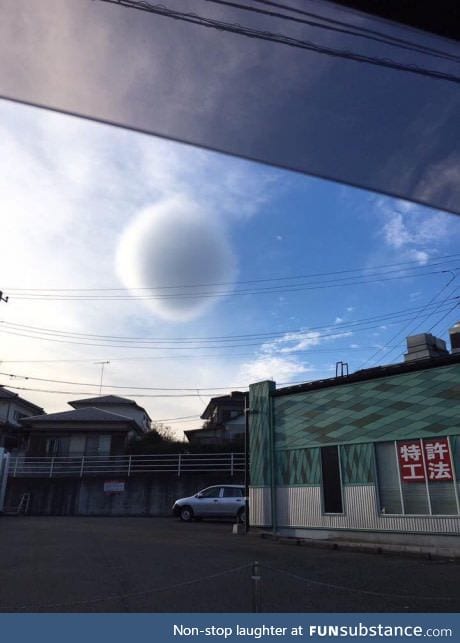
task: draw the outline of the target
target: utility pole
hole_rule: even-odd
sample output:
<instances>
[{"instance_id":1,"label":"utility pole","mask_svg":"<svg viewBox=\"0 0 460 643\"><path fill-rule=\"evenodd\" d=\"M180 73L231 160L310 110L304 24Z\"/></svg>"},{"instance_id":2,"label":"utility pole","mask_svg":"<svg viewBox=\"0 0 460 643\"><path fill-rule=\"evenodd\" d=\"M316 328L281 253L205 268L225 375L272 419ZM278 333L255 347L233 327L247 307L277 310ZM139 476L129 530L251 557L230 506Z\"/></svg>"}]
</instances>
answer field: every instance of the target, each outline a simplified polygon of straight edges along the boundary
<instances>
[{"instance_id":1,"label":"utility pole","mask_svg":"<svg viewBox=\"0 0 460 643\"><path fill-rule=\"evenodd\" d=\"M103 381L104 368L106 364L110 364L110 361L102 361L98 362L95 362L95 364L101 365L101 374L99 391L99 395L101 395L102 391Z\"/></svg>"}]
</instances>

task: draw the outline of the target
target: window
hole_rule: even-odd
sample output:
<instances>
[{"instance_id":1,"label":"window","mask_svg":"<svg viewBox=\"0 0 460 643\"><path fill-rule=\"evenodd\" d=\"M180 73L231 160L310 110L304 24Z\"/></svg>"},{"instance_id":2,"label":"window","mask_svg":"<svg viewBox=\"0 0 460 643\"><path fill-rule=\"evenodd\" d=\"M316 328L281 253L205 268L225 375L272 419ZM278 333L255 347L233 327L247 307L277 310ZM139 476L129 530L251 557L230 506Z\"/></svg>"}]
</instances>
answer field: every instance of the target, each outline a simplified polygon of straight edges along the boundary
<instances>
[{"instance_id":1,"label":"window","mask_svg":"<svg viewBox=\"0 0 460 643\"><path fill-rule=\"evenodd\" d=\"M212 487L200 492L200 496L204 498L216 498L220 497L220 492L221 488L219 487Z\"/></svg>"},{"instance_id":2,"label":"window","mask_svg":"<svg viewBox=\"0 0 460 643\"><path fill-rule=\"evenodd\" d=\"M54 457L67 456L69 449L69 437L61 437L59 438L48 438L46 442L46 452L48 457Z\"/></svg>"},{"instance_id":3,"label":"window","mask_svg":"<svg viewBox=\"0 0 460 643\"><path fill-rule=\"evenodd\" d=\"M88 435L86 439L86 444L85 455L92 456L101 456L110 455L111 441L111 435Z\"/></svg>"},{"instance_id":4,"label":"window","mask_svg":"<svg viewBox=\"0 0 460 643\"><path fill-rule=\"evenodd\" d=\"M381 513L394 514L402 514L402 499L399 478L399 474L394 445L394 443L380 443L375 445L377 472L380 506L379 508Z\"/></svg>"},{"instance_id":5,"label":"window","mask_svg":"<svg viewBox=\"0 0 460 643\"><path fill-rule=\"evenodd\" d=\"M323 503L324 513L343 513L342 490L340 469L339 448L335 446L321 448L321 463L322 481Z\"/></svg>"},{"instance_id":6,"label":"window","mask_svg":"<svg viewBox=\"0 0 460 643\"><path fill-rule=\"evenodd\" d=\"M224 487L223 497L225 498L242 497L243 493L242 489L238 488L230 487Z\"/></svg>"},{"instance_id":7,"label":"window","mask_svg":"<svg viewBox=\"0 0 460 643\"><path fill-rule=\"evenodd\" d=\"M441 437L409 440L376 444L375 447L380 509L381 513L413 515L456 515L460 513L458 495L455 486L455 467L451 443L449 437Z\"/></svg>"}]
</instances>

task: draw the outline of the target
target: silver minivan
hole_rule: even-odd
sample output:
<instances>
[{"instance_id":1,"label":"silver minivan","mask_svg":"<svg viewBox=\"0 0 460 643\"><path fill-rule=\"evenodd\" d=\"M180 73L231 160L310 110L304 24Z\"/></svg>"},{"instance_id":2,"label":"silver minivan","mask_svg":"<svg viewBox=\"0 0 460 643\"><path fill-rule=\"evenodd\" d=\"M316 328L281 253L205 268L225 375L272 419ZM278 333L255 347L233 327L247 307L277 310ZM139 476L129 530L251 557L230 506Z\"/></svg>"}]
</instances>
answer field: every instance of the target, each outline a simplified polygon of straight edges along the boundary
<instances>
[{"instance_id":1,"label":"silver minivan","mask_svg":"<svg viewBox=\"0 0 460 643\"><path fill-rule=\"evenodd\" d=\"M172 509L174 515L180 517L181 520L188 522L194 519L211 518L234 518L240 522L244 522L246 514L246 506L245 487L241 485L222 484L209 487L202 490L192 496L176 500Z\"/></svg>"}]
</instances>

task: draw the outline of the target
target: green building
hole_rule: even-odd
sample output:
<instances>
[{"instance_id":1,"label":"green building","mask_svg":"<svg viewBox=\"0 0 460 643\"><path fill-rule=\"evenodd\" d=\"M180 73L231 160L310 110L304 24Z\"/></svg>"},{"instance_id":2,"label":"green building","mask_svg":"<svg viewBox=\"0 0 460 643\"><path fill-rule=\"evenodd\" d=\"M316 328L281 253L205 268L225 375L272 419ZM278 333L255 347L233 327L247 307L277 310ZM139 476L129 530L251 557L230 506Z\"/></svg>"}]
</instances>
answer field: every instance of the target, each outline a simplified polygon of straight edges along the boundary
<instances>
[{"instance_id":1,"label":"green building","mask_svg":"<svg viewBox=\"0 0 460 643\"><path fill-rule=\"evenodd\" d=\"M408 337L407 362L359 371L353 374L280 389L271 380L251 385L249 397L250 437L250 503L252 524L272 530L277 534L296 537L345 539L402 544L456 544L460 530L460 352L448 353L433 336L422 335L423 341L430 338L438 343L424 352Z\"/></svg>"}]
</instances>

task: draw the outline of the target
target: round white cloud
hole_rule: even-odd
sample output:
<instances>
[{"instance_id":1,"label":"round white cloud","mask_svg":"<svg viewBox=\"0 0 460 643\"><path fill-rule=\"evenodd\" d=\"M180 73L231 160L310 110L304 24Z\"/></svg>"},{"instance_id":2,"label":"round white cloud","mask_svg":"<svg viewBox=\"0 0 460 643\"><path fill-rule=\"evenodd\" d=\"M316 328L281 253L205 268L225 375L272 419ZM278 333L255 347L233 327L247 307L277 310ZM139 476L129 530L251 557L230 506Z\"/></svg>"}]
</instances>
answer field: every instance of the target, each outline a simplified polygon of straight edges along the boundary
<instances>
[{"instance_id":1,"label":"round white cloud","mask_svg":"<svg viewBox=\"0 0 460 643\"><path fill-rule=\"evenodd\" d=\"M236 275L236 261L221 221L206 212L195 203L182 196L169 199L142 210L121 236L116 259L118 274L125 286L131 290L133 295L152 295L152 299L144 300L151 310L161 318L176 321L186 321L196 318L205 312L222 292L229 292ZM142 292L137 288L150 288Z\"/></svg>"}]
</instances>

